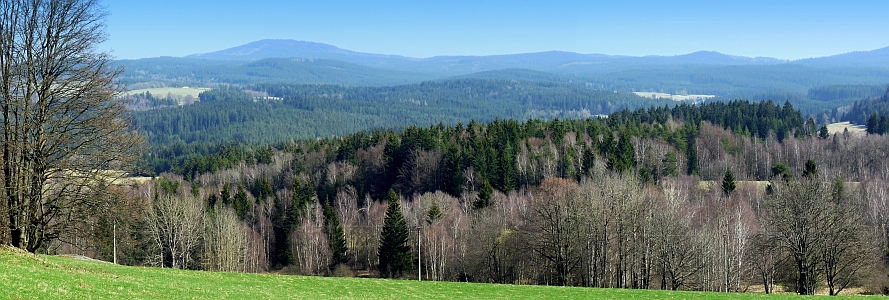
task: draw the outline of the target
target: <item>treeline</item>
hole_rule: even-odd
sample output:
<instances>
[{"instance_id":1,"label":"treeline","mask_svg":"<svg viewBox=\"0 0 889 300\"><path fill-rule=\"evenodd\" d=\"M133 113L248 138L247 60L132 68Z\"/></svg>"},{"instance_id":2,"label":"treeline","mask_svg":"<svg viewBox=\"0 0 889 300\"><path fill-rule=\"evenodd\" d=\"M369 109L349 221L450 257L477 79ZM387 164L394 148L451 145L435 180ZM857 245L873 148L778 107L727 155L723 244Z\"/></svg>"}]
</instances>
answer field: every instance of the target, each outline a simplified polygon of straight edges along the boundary
<instances>
[{"instance_id":1,"label":"treeline","mask_svg":"<svg viewBox=\"0 0 889 300\"><path fill-rule=\"evenodd\" d=\"M567 83L534 83L492 80L462 79L392 87L348 87L328 85L258 85L249 87L250 91L262 93L284 100L259 100L254 102L247 92L231 89L214 89L201 94L201 101L193 105L132 113L134 126L146 136L150 145L160 148L174 145L198 143L225 145L232 143L265 144L283 141L339 137L356 132L385 128L403 128L415 124L466 124L473 120L487 122L499 117L519 119L536 118L586 118L625 109L668 104L669 100L646 99L634 95L595 90ZM158 173L170 170L152 162L150 169ZM148 160L155 160L159 155L152 155Z\"/></svg>"},{"instance_id":2,"label":"treeline","mask_svg":"<svg viewBox=\"0 0 889 300\"><path fill-rule=\"evenodd\" d=\"M604 85L615 90L632 89L643 91L661 91L677 95L683 90L690 94L733 95L749 95L777 91L806 94L811 87L857 84L885 84L889 75L889 70L877 68L843 67L816 67L793 64L780 64L776 65L731 65L727 66L705 65L685 65L681 67L669 66L641 66L629 69L599 72L591 72L588 66L568 66L560 70L559 73L573 73L591 83Z\"/></svg>"},{"instance_id":3,"label":"treeline","mask_svg":"<svg viewBox=\"0 0 889 300\"><path fill-rule=\"evenodd\" d=\"M366 148L386 140L389 167L358 181L369 189L359 189L362 193L372 189L377 197L392 186L412 150L436 151L445 156L451 170L462 170L471 166L478 176L489 179L489 184L502 191L507 191L518 186L540 182L544 174L519 175L512 165L522 150L519 144L528 144L531 139L542 140L548 138L560 143L567 131L590 137L604 136L601 140L591 139L585 148L560 154L563 158L553 169L565 177L580 178L591 166L577 163L587 154L587 164L593 155L624 155L624 161L632 160L629 156L633 151L627 144L620 144L620 136L653 137L663 138L690 161L696 161L695 137L700 122L705 121L733 130L742 135L766 138L770 133L780 140L791 132L798 137L816 132L803 126L802 117L789 103L779 106L770 101L751 103L743 101L734 101L726 104L718 102L698 106L680 105L673 108L662 107L618 112L606 119L566 120L558 119L548 122L533 120L522 123L512 120L504 121L496 120L484 127L472 120L466 125L446 126L441 124L427 128L411 126L399 133L379 131L371 131L349 135L339 139L321 140L316 143L337 149L337 159L355 161L355 149ZM210 153L205 151L220 148L203 146L190 150L188 145L179 142L175 147L163 148L150 157L150 165L157 174L171 170L188 178L229 167L233 162L244 161L234 157L254 157L253 152L244 147L241 152L225 151ZM429 191L438 189L458 194L463 180L459 171L453 171L450 175L425 183L425 187L411 186L410 190ZM650 164L645 174L655 180L664 174L664 169ZM696 165L691 164L689 168L678 170L692 175L697 172ZM620 170L629 169L628 163L615 163L614 167ZM289 143L277 144L277 149L288 149L294 147ZM617 132L618 136L613 138L605 132ZM673 165L666 173L677 173ZM669 128L679 123L686 124L679 128ZM666 158L675 165L676 157ZM549 130L553 136L547 136Z\"/></svg>"},{"instance_id":4,"label":"treeline","mask_svg":"<svg viewBox=\"0 0 889 300\"><path fill-rule=\"evenodd\" d=\"M875 113L869 116L867 120L866 127L867 127L866 132L869 134L879 134L881 135L889 132L889 116L885 115L878 115Z\"/></svg>"},{"instance_id":5,"label":"treeline","mask_svg":"<svg viewBox=\"0 0 889 300\"><path fill-rule=\"evenodd\" d=\"M370 67L334 60L290 58L270 58L250 62L166 57L134 60L121 60L114 62L127 70L118 78L129 86L140 87L147 84L163 84L167 86L188 86L243 85L259 83L314 84L334 84L356 86L364 85L381 86L414 83L437 78L436 76L419 72L412 72Z\"/></svg>"},{"instance_id":6,"label":"treeline","mask_svg":"<svg viewBox=\"0 0 889 300\"><path fill-rule=\"evenodd\" d=\"M203 102L253 102L254 98L248 93L238 89L234 88L216 88L218 89L213 89L202 92L199 95L199 99Z\"/></svg>"},{"instance_id":7,"label":"treeline","mask_svg":"<svg viewBox=\"0 0 889 300\"><path fill-rule=\"evenodd\" d=\"M176 106L180 104L180 100L186 103L195 102L192 96L183 97L175 97L169 93L164 96L157 96L147 91L144 92L132 94L121 97L124 101L127 101L127 108L133 110L145 110L164 107Z\"/></svg>"},{"instance_id":8,"label":"treeline","mask_svg":"<svg viewBox=\"0 0 889 300\"><path fill-rule=\"evenodd\" d=\"M815 100L826 101L841 99L862 99L882 96L886 91L886 85L862 85L834 85L810 88L807 93L807 98Z\"/></svg>"},{"instance_id":9,"label":"treeline","mask_svg":"<svg viewBox=\"0 0 889 300\"><path fill-rule=\"evenodd\" d=\"M855 102L848 108L840 108L843 110L835 112L840 118L840 120L849 121L856 124L868 124L868 120L873 114L880 115L885 115L889 114L889 89L886 89L884 94L879 97L870 97Z\"/></svg>"},{"instance_id":10,"label":"treeline","mask_svg":"<svg viewBox=\"0 0 889 300\"><path fill-rule=\"evenodd\" d=\"M78 240L77 249L89 249L88 255L108 259L116 227L119 260L127 264L228 271L267 271L340 276L414 276L418 257L423 279L607 287L744 291L753 285L763 285L768 292L780 287L805 294L826 286L833 294L852 286L863 286L875 293L887 285L880 249L889 245L885 202L889 146L887 138L873 134L859 138L841 134L822 138L806 132L801 115L788 104L739 102L627 111L606 119L531 121L496 120L488 124L473 122L451 126L409 127L400 131L372 131L339 138L280 143L264 149L227 147L184 165L200 166L141 186L123 200L118 214L96 217L90 228L98 230L93 238ZM388 219L396 202L403 221ZM801 228L781 227L788 222L811 222ZM763 139L756 133L761 126L772 127ZM800 245L781 236L805 236ZM779 142L776 130L787 129L786 137ZM379 255L396 251L387 259Z\"/></svg>"}]
</instances>

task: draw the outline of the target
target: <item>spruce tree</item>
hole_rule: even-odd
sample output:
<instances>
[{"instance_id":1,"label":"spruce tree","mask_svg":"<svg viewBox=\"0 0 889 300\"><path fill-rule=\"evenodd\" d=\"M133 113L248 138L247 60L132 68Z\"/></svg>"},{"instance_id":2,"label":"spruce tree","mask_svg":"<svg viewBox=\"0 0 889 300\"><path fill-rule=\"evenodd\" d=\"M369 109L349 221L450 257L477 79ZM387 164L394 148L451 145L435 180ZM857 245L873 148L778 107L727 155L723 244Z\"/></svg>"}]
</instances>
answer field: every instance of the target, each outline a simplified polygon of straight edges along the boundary
<instances>
[{"instance_id":1,"label":"spruce tree","mask_svg":"<svg viewBox=\"0 0 889 300\"><path fill-rule=\"evenodd\" d=\"M872 113L867 119L866 128L867 126L866 132L869 134L876 134L879 126L879 119L876 113Z\"/></svg>"},{"instance_id":2,"label":"spruce tree","mask_svg":"<svg viewBox=\"0 0 889 300\"><path fill-rule=\"evenodd\" d=\"M736 188L735 178L732 171L731 170L727 170L724 177L722 184L722 188L724 193L726 196L730 196L731 194Z\"/></svg>"},{"instance_id":3,"label":"spruce tree","mask_svg":"<svg viewBox=\"0 0 889 300\"><path fill-rule=\"evenodd\" d=\"M663 167L663 175L667 176L674 177L678 175L678 159L675 152L671 151L668 151L662 161Z\"/></svg>"},{"instance_id":4,"label":"spruce tree","mask_svg":"<svg viewBox=\"0 0 889 300\"><path fill-rule=\"evenodd\" d=\"M482 183L481 188L479 192L478 198L473 204L476 209L479 209L487 207L491 205L493 194L493 188L488 180L484 179Z\"/></svg>"},{"instance_id":5,"label":"spruce tree","mask_svg":"<svg viewBox=\"0 0 889 300\"><path fill-rule=\"evenodd\" d=\"M811 179L817 176L817 166L814 160L810 159L808 159L805 165L805 169L803 173L803 176L807 178Z\"/></svg>"},{"instance_id":6,"label":"spruce tree","mask_svg":"<svg viewBox=\"0 0 889 300\"><path fill-rule=\"evenodd\" d=\"M686 148L687 170L687 175L696 175L698 170L697 169L698 160L697 157L696 140L695 133L693 129L687 131L686 140Z\"/></svg>"},{"instance_id":7,"label":"spruce tree","mask_svg":"<svg viewBox=\"0 0 889 300\"><path fill-rule=\"evenodd\" d=\"M409 234L406 222L402 214L397 194L390 189L388 195L389 206L387 210L381 235L380 245L378 250L379 258L379 268L381 276L393 278L399 276L401 272L409 267L410 260L409 253L410 249L407 243Z\"/></svg>"},{"instance_id":8,"label":"spruce tree","mask_svg":"<svg viewBox=\"0 0 889 300\"><path fill-rule=\"evenodd\" d=\"M782 163L778 162L771 168L773 177L778 176L779 176L785 181L789 181L789 180L793 179L793 175L788 166Z\"/></svg>"},{"instance_id":9,"label":"spruce tree","mask_svg":"<svg viewBox=\"0 0 889 300\"><path fill-rule=\"evenodd\" d=\"M337 214L329 202L325 202L324 212L325 218L325 224L329 240L329 246L333 257L332 266L341 263L347 262L348 258L346 254L347 248L344 231Z\"/></svg>"},{"instance_id":10,"label":"spruce tree","mask_svg":"<svg viewBox=\"0 0 889 300\"><path fill-rule=\"evenodd\" d=\"M251 208L252 204L243 186L239 184L238 190L234 197L233 202L233 207L239 217L243 220L246 218L247 213Z\"/></svg>"},{"instance_id":11,"label":"spruce tree","mask_svg":"<svg viewBox=\"0 0 889 300\"><path fill-rule=\"evenodd\" d=\"M829 136L829 131L826 125L822 125L822 126L819 131L819 137L822 139L827 139L830 135Z\"/></svg>"},{"instance_id":12,"label":"spruce tree","mask_svg":"<svg viewBox=\"0 0 889 300\"><path fill-rule=\"evenodd\" d=\"M595 154L592 148L588 147L584 142L583 147L583 152L582 159L583 157L582 166L582 172L581 170L582 175L586 175L589 176L594 166L595 162Z\"/></svg>"},{"instance_id":13,"label":"spruce tree","mask_svg":"<svg viewBox=\"0 0 889 300\"><path fill-rule=\"evenodd\" d=\"M438 202L433 202L432 206L428 210L426 218L427 224L431 225L432 224L438 220L442 218L442 212L440 208L437 203Z\"/></svg>"},{"instance_id":14,"label":"spruce tree","mask_svg":"<svg viewBox=\"0 0 889 300\"><path fill-rule=\"evenodd\" d=\"M608 168L613 171L618 171L620 172L632 169L635 165L635 150L630 140L630 136L627 132L622 132L616 146L613 152L609 153Z\"/></svg>"}]
</instances>

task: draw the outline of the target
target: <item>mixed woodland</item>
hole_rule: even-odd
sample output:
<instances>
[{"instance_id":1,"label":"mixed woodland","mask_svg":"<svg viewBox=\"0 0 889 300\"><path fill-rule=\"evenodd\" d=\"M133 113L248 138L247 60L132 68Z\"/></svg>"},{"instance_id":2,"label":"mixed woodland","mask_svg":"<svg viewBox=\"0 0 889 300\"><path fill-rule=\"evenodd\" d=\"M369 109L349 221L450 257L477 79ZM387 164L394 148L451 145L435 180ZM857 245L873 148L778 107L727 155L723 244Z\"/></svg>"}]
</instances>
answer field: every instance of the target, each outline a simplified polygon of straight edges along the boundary
<instances>
[{"instance_id":1,"label":"mixed woodland","mask_svg":"<svg viewBox=\"0 0 889 300\"><path fill-rule=\"evenodd\" d=\"M104 8L95 1L1 1L3 37L0 41L0 94L3 172L0 176L0 243L34 253L82 255L119 264L195 270L617 288L743 292L847 293L889 294L889 126L889 91L885 90L887 48L792 62L700 52L670 57L633 57L550 52L510 55L412 58L358 53L316 43L267 39L253 61L225 61L225 52L177 58L114 61L97 46L106 41ZM638 97L635 91L717 95L699 104ZM118 97L124 90L188 86L210 88L197 96L154 95L145 90ZM826 124L844 120L867 127L867 132L832 131ZM274 58L303 48L316 58Z\"/></svg>"},{"instance_id":2,"label":"mixed woodland","mask_svg":"<svg viewBox=\"0 0 889 300\"><path fill-rule=\"evenodd\" d=\"M121 186L114 213L98 215L81 226L90 235L75 235L46 246L48 252L76 251L125 264L220 271L269 272L333 276L386 277L521 284L716 291L790 291L808 295L822 289L834 295L850 287L873 293L884 293L889 286L885 274L889 235L888 140L881 134L828 133L813 117L807 118L790 103L733 101L620 110L602 118L499 119L368 130L332 137L249 144L174 143L148 154L157 173L152 181ZM282 99L279 105L308 107L315 101L351 99L348 88L321 86L257 86L251 89ZM264 103L234 90L218 90L201 96L201 103ZM369 101L387 101L382 91L364 88Z\"/></svg>"}]
</instances>

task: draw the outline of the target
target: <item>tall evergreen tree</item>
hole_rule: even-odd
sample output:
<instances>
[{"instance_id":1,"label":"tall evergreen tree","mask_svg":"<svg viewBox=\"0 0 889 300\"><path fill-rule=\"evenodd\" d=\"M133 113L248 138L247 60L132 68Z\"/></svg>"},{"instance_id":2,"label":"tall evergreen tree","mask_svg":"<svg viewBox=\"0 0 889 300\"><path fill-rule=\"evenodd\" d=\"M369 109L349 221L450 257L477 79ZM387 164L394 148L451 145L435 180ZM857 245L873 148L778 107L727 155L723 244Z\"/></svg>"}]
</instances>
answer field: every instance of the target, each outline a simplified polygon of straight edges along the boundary
<instances>
[{"instance_id":1,"label":"tall evergreen tree","mask_svg":"<svg viewBox=\"0 0 889 300\"><path fill-rule=\"evenodd\" d=\"M698 161L697 157L696 140L695 134L694 130L688 130L686 137L686 147L687 169L687 175L693 175L697 174L697 165Z\"/></svg>"},{"instance_id":2,"label":"tall evergreen tree","mask_svg":"<svg viewBox=\"0 0 889 300\"><path fill-rule=\"evenodd\" d=\"M803 173L803 176L807 178L813 178L817 176L817 166L814 160L810 159L808 159L805 165L805 169Z\"/></svg>"},{"instance_id":3,"label":"tall evergreen tree","mask_svg":"<svg viewBox=\"0 0 889 300\"><path fill-rule=\"evenodd\" d=\"M669 150L664 157L662 161L663 167L663 175L672 177L678 175L678 159L675 152Z\"/></svg>"},{"instance_id":4,"label":"tall evergreen tree","mask_svg":"<svg viewBox=\"0 0 889 300\"><path fill-rule=\"evenodd\" d=\"M431 225L442 218L442 212L440 208L437 203L438 202L433 201L432 205L427 212L427 214L426 218L427 224Z\"/></svg>"},{"instance_id":5,"label":"tall evergreen tree","mask_svg":"<svg viewBox=\"0 0 889 300\"><path fill-rule=\"evenodd\" d=\"M876 113L872 113L867 119L866 128L867 126L866 132L869 134L876 134L879 126L879 119Z\"/></svg>"},{"instance_id":6,"label":"tall evergreen tree","mask_svg":"<svg viewBox=\"0 0 889 300\"><path fill-rule=\"evenodd\" d=\"M459 197L462 191L465 179L463 176L463 166L461 162L464 158L462 154L459 150L456 145L448 145L445 151L445 156L443 160L444 178L444 184L443 191L455 197Z\"/></svg>"},{"instance_id":7,"label":"tall evergreen tree","mask_svg":"<svg viewBox=\"0 0 889 300\"><path fill-rule=\"evenodd\" d=\"M501 191L506 192L517 189L516 177L516 164L515 160L516 156L514 148L509 144L504 150L501 157L501 164L502 182Z\"/></svg>"},{"instance_id":8,"label":"tall evergreen tree","mask_svg":"<svg viewBox=\"0 0 889 300\"><path fill-rule=\"evenodd\" d=\"M473 204L475 208L479 209L487 207L491 205L493 194L493 187L487 179L484 179L481 186L479 193L478 198Z\"/></svg>"},{"instance_id":9,"label":"tall evergreen tree","mask_svg":"<svg viewBox=\"0 0 889 300\"><path fill-rule=\"evenodd\" d=\"M732 192L736 189L736 185L735 178L732 171L727 169L724 178L722 182L722 189L724 193L726 196L730 196Z\"/></svg>"},{"instance_id":10,"label":"tall evergreen tree","mask_svg":"<svg viewBox=\"0 0 889 300\"><path fill-rule=\"evenodd\" d=\"M247 213L251 208L252 203L249 198L243 186L239 184L238 190L234 197L233 202L233 207L238 215L242 220L245 219Z\"/></svg>"},{"instance_id":11,"label":"tall evergreen tree","mask_svg":"<svg viewBox=\"0 0 889 300\"><path fill-rule=\"evenodd\" d=\"M380 245L378 250L379 258L379 269L383 277L393 278L399 276L403 270L408 269L410 262L410 248L407 243L409 235L407 224L402 214L398 197L394 190L389 189L388 200L389 205L387 210L381 235Z\"/></svg>"},{"instance_id":12,"label":"tall evergreen tree","mask_svg":"<svg viewBox=\"0 0 889 300\"><path fill-rule=\"evenodd\" d=\"M595 154L592 148L587 146L584 142L583 146L582 165L581 175L585 175L588 176L590 172L593 168L595 163Z\"/></svg>"},{"instance_id":13,"label":"tall evergreen tree","mask_svg":"<svg viewBox=\"0 0 889 300\"><path fill-rule=\"evenodd\" d=\"M329 202L325 202L324 205L325 224L329 240L329 245L332 255L332 265L334 265L347 262L348 258L346 254L347 248L344 231L337 214Z\"/></svg>"},{"instance_id":14,"label":"tall evergreen tree","mask_svg":"<svg viewBox=\"0 0 889 300\"><path fill-rule=\"evenodd\" d=\"M788 181L793 178L793 174L790 170L789 166L785 164L778 162L771 168L773 177L778 176L780 176L783 180Z\"/></svg>"}]
</instances>

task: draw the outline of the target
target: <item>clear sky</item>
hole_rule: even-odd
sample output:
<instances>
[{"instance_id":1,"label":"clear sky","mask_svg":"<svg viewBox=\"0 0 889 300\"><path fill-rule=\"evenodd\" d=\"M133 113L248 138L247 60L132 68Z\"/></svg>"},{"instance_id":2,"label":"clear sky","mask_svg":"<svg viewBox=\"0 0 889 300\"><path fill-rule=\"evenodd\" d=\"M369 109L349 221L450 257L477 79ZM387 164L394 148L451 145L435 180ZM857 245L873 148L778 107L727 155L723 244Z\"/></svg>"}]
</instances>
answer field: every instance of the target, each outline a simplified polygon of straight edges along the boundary
<instances>
[{"instance_id":1,"label":"clear sky","mask_svg":"<svg viewBox=\"0 0 889 300\"><path fill-rule=\"evenodd\" d=\"M889 0L790 1L775 0L641 1L506 1L464 0L352 1L317 0L305 1L271 0L205 1L178 0L100 0L110 14L106 21L109 38L100 48L121 59L184 55L216 51L263 39L291 39L324 43L355 51L421 57L444 55L484 55L534 52L554 50L617 55L674 55L706 50L745 56L764 56L785 59L799 59L889 47Z\"/></svg>"}]
</instances>

